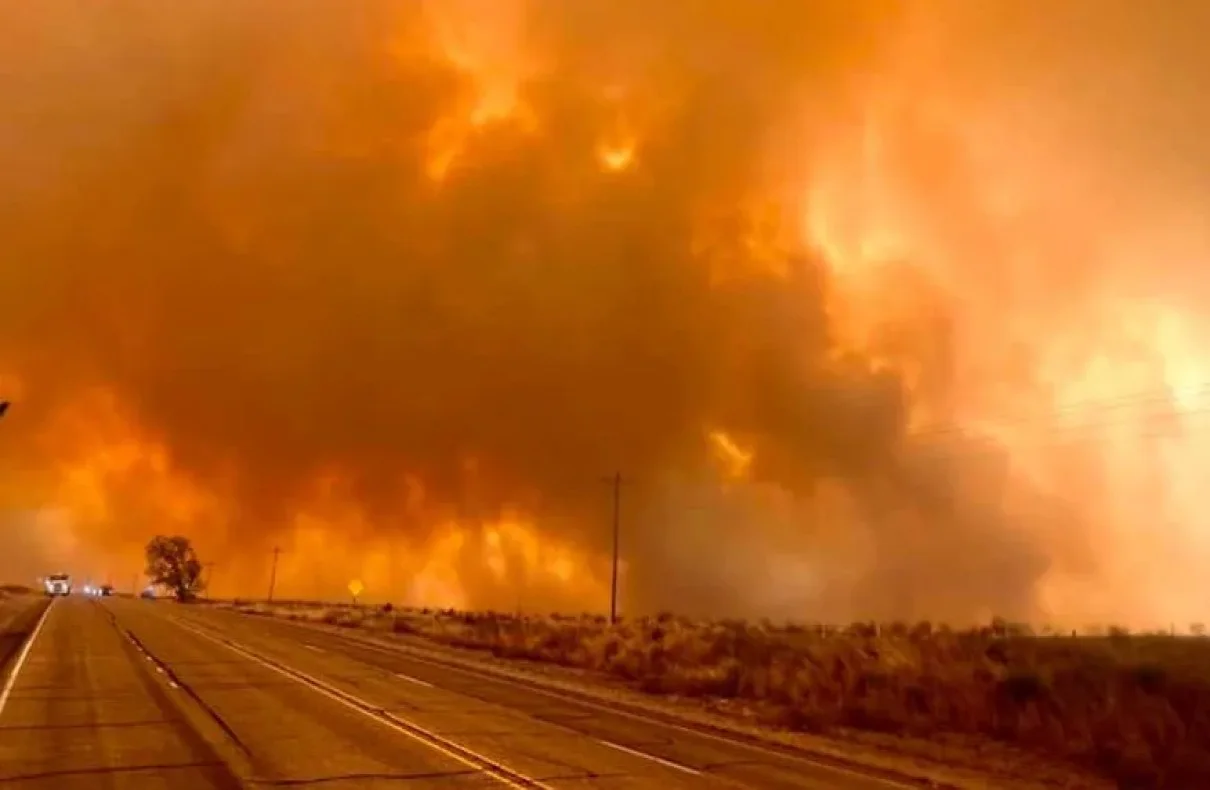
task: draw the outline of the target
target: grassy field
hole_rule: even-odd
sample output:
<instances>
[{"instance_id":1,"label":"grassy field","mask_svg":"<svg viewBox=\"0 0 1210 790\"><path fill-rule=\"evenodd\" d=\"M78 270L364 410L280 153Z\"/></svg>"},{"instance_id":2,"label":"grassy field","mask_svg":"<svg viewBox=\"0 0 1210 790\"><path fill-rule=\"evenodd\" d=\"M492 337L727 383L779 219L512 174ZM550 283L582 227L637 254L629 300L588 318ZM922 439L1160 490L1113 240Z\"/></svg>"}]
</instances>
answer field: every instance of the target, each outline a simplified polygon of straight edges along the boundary
<instances>
[{"instance_id":1,"label":"grassy field","mask_svg":"<svg viewBox=\"0 0 1210 790\"><path fill-rule=\"evenodd\" d=\"M930 738L945 734L993 739L1098 771L1125 788L1210 788L1210 638L1131 634L1113 628L1107 637L1038 636L1000 622L976 630L956 631L930 625L779 626L736 621L702 622L667 615L611 625L601 617L518 617L504 614L419 611L293 603L235 605L245 611L418 636L441 644L600 672L650 694L708 698L736 707L765 724L793 730L826 734L857 730Z\"/></svg>"}]
</instances>

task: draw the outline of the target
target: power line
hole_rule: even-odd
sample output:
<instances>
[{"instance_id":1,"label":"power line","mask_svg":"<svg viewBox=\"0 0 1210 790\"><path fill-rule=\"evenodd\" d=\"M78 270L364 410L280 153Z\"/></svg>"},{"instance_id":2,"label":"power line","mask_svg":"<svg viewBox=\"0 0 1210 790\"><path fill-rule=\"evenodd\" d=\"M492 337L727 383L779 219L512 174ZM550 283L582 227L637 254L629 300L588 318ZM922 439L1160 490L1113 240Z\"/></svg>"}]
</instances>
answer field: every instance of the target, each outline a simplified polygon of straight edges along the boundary
<instances>
[{"instance_id":1,"label":"power line","mask_svg":"<svg viewBox=\"0 0 1210 790\"><path fill-rule=\"evenodd\" d=\"M1019 412L1010 414L1003 411L981 413L983 421L1005 426L1053 421L1067 416L1110 411L1150 405L1170 405L1177 399L1210 398L1210 382L1204 382L1198 385L1177 388L1163 387L1117 396L1076 400L1035 415L1021 416ZM807 388L804 393L830 396L833 405L855 405L865 401L877 401L885 394L848 388L839 385ZM966 433L970 429L961 421L952 421L911 433L913 437L941 436Z\"/></svg>"},{"instance_id":2,"label":"power line","mask_svg":"<svg viewBox=\"0 0 1210 790\"><path fill-rule=\"evenodd\" d=\"M1176 428L1186 432L1210 427L1210 422L1196 418L1210 416L1210 406L1200 408L1158 413L1130 418L1098 421L1046 428L1034 437L1015 435L1010 447L1004 446L1000 437L989 435L985 429L974 427L967 430L966 435L973 439L982 438L996 446L966 451L955 443L929 443L927 435L919 446L928 460L940 461L975 458L995 455L1019 449L1036 449L1103 440L1102 432L1110 429L1126 427L1139 428L1129 436L1136 440L1160 439L1171 436ZM908 439L917 440L919 435L909 434Z\"/></svg>"},{"instance_id":3,"label":"power line","mask_svg":"<svg viewBox=\"0 0 1210 790\"><path fill-rule=\"evenodd\" d=\"M1173 406L1172 402L1178 394L1183 398L1200 397L1210 398L1210 383L1194 389L1182 390L1179 394L1168 391L1161 393L1139 394L1117 398L1078 401L1033 416L1012 418L1007 420L998 419L993 415L982 415L979 421L991 424L998 428L1007 427L1018 427L1058 421L1064 417L1091 415L1095 417L1107 412L1124 410L1128 408L1151 406L1162 407ZM911 438L924 439L971 433L972 429L958 420L950 423L908 433ZM1182 408L1177 407L1170 410L1151 415L1165 417L1199 413L1207 407ZM1059 429L1100 424L1093 422L1055 426ZM1125 417L1116 422L1123 422L1131 418ZM1116 421L1112 420L1104 424L1111 425Z\"/></svg>"},{"instance_id":4,"label":"power line","mask_svg":"<svg viewBox=\"0 0 1210 790\"><path fill-rule=\"evenodd\" d=\"M972 418L950 420L919 429L905 431L902 438L916 448L929 450L929 458L940 460L995 453L985 449L972 452L960 445L964 439L1000 442L999 431L1014 431L1014 444L1025 443L1034 446L1055 443L1059 440L1080 441L1099 438L1094 431L1124 426L1155 427L1161 430L1138 434L1138 438L1158 438L1164 435L1163 420L1177 424L1186 418L1200 417L1210 412L1210 381L1191 387L1154 389L1116 397L1073 401L1060 407L1025 416L1017 415L1005 418L1005 413L983 412ZM875 397L873 393L845 390L839 386L834 388L819 387L814 391L835 389L833 405L850 404ZM1199 424L1179 426L1183 428L1201 428ZM1143 413L1122 413L1128 409L1135 409ZM1191 404L1182 407L1177 399Z\"/></svg>"},{"instance_id":5,"label":"power line","mask_svg":"<svg viewBox=\"0 0 1210 790\"><path fill-rule=\"evenodd\" d=\"M1085 398L1072 401L1054 410L1062 412L1100 406L1112 406L1118 404L1130 405L1137 402L1170 399L1176 396L1210 395L1210 380L1190 386L1175 387L1167 386L1154 387L1129 393L1104 397ZM834 386L817 386L804 388L804 392L808 395L830 394L834 402L854 402L877 399L885 396L886 392L865 390L851 386L838 385Z\"/></svg>"}]
</instances>

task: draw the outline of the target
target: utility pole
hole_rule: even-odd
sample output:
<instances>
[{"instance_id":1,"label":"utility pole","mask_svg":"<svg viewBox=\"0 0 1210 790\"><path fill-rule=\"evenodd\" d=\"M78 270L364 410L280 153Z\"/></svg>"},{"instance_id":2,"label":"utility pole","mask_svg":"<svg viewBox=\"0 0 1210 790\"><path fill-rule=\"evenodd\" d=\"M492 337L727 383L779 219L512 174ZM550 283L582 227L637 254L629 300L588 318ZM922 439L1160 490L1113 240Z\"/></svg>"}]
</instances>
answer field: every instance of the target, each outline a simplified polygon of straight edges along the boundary
<instances>
[{"instance_id":1,"label":"utility pole","mask_svg":"<svg viewBox=\"0 0 1210 790\"><path fill-rule=\"evenodd\" d=\"M277 566L278 562L278 558L281 552L281 548L276 545L273 549L273 557L271 569L271 575L268 593L268 602L272 602L275 588Z\"/></svg>"},{"instance_id":2,"label":"utility pole","mask_svg":"<svg viewBox=\"0 0 1210 790\"><path fill-rule=\"evenodd\" d=\"M620 500L622 477L620 472L616 472L612 477L605 479L612 487L612 555L610 605L610 624L617 624L617 604L619 553L620 523Z\"/></svg>"}]
</instances>

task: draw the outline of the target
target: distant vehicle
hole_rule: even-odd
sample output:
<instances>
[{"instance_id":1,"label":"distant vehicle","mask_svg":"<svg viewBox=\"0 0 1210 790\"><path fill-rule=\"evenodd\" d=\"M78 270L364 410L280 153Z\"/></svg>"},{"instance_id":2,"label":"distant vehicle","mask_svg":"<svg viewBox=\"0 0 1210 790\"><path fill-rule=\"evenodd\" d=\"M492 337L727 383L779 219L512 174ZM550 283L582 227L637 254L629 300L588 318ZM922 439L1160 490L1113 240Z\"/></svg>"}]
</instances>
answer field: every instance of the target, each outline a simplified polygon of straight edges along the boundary
<instances>
[{"instance_id":1,"label":"distant vehicle","mask_svg":"<svg viewBox=\"0 0 1210 790\"><path fill-rule=\"evenodd\" d=\"M113 586L107 584L100 587L99 594L106 597L113 595Z\"/></svg>"},{"instance_id":2,"label":"distant vehicle","mask_svg":"<svg viewBox=\"0 0 1210 790\"><path fill-rule=\"evenodd\" d=\"M147 587L140 593L140 597L146 599L153 599L156 597L154 589L151 587Z\"/></svg>"},{"instance_id":3,"label":"distant vehicle","mask_svg":"<svg viewBox=\"0 0 1210 790\"><path fill-rule=\"evenodd\" d=\"M71 582L69 574L52 574L46 578L45 583L46 594L49 596L67 596L71 594Z\"/></svg>"}]
</instances>

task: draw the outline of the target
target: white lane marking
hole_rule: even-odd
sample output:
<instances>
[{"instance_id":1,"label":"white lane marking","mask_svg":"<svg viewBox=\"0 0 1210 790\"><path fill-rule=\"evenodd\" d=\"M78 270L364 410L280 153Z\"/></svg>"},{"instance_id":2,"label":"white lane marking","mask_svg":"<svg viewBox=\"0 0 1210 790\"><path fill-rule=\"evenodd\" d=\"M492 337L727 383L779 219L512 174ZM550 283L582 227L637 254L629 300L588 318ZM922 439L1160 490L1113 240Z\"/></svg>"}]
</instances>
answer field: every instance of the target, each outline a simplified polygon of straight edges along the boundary
<instances>
[{"instance_id":1,"label":"white lane marking","mask_svg":"<svg viewBox=\"0 0 1210 790\"><path fill-rule=\"evenodd\" d=\"M695 776L700 776L701 772L693 768L650 754L603 739L595 739L600 743L606 746L622 752L654 762L665 767L677 770Z\"/></svg>"},{"instance_id":2,"label":"white lane marking","mask_svg":"<svg viewBox=\"0 0 1210 790\"><path fill-rule=\"evenodd\" d=\"M315 652L319 652L321 653L325 651L318 647L304 642L303 647L304 647Z\"/></svg>"},{"instance_id":3,"label":"white lane marking","mask_svg":"<svg viewBox=\"0 0 1210 790\"><path fill-rule=\"evenodd\" d=\"M898 790L915 790L919 785L904 782L823 761L814 760L810 756L798 755L687 726L666 722L654 717L592 701L580 696L563 696L558 691L544 688L534 681L518 681L500 672L487 669L465 667L425 657L402 645L390 645L350 635L346 637L350 642L446 671L454 671L473 678L484 678L556 700L651 725L710 740L754 753L766 755L792 762L800 762L819 768Z\"/></svg>"},{"instance_id":4,"label":"white lane marking","mask_svg":"<svg viewBox=\"0 0 1210 790\"><path fill-rule=\"evenodd\" d=\"M648 753L603 739L597 738L591 739L613 749L636 757L650 761L665 767L695 776L700 776L702 772L691 767ZM397 678L427 688L436 688L432 683L401 672L393 672L392 675ZM300 643L305 647L315 650L321 650L310 643ZM577 731L568 729L578 735L583 735ZM556 725L565 730L561 725Z\"/></svg>"},{"instance_id":5,"label":"white lane marking","mask_svg":"<svg viewBox=\"0 0 1210 790\"><path fill-rule=\"evenodd\" d=\"M41 631L51 610L54 606L56 599L52 597L51 601L40 617L34 629L21 650L14 663L3 688L0 692L0 715L2 715L14 687L19 674L27 659L34 643Z\"/></svg>"},{"instance_id":6,"label":"white lane marking","mask_svg":"<svg viewBox=\"0 0 1210 790\"><path fill-rule=\"evenodd\" d=\"M504 765L385 710L376 707L359 698L296 669L279 666L246 649L226 640L217 638L178 620L174 620L178 626L299 683L375 721L476 771L485 772L494 779L515 790L553 790L555 789ZM508 774L523 778L524 784L512 780ZM459 751L474 759L469 759Z\"/></svg>"},{"instance_id":7,"label":"white lane marking","mask_svg":"<svg viewBox=\"0 0 1210 790\"><path fill-rule=\"evenodd\" d=\"M170 688L179 690L180 686L175 681L168 677L163 667L155 663L151 655L134 638L129 632L124 634L130 644L150 662L155 664L155 668L158 673L165 675L167 684Z\"/></svg>"},{"instance_id":8,"label":"white lane marking","mask_svg":"<svg viewBox=\"0 0 1210 790\"><path fill-rule=\"evenodd\" d=\"M418 678L402 673L397 672L393 675L398 678L423 687L434 688L433 684Z\"/></svg>"}]
</instances>

